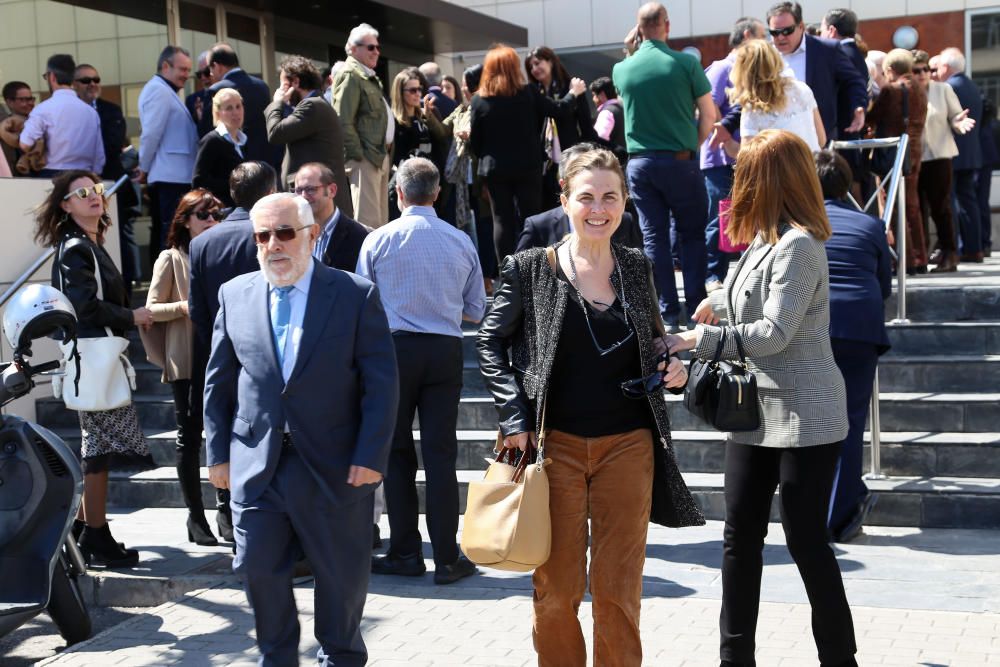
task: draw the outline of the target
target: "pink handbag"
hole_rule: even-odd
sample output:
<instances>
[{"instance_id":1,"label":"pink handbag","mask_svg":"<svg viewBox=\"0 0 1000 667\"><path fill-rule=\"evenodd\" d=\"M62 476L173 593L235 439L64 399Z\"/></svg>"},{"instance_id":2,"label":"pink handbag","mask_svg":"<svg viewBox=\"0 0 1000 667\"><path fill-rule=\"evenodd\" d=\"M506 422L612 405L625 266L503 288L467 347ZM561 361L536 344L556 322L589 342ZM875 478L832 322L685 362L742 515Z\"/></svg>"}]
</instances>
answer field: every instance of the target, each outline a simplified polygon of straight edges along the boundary
<instances>
[{"instance_id":1,"label":"pink handbag","mask_svg":"<svg viewBox=\"0 0 1000 667\"><path fill-rule=\"evenodd\" d=\"M720 251L727 253L741 253L749 247L749 244L733 244L729 239L726 233L730 220L729 212L731 205L731 199L720 199L719 206L719 235L718 246Z\"/></svg>"}]
</instances>

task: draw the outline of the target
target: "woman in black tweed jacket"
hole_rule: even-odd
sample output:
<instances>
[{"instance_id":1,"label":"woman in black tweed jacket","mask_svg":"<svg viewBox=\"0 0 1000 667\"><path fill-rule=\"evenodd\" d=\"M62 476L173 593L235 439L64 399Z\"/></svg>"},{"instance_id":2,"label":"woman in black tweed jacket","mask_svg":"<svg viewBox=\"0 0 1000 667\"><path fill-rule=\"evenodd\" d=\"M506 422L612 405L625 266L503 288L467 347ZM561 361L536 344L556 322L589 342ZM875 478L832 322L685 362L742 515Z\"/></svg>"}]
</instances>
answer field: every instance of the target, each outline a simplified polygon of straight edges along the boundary
<instances>
[{"instance_id":1,"label":"woman in black tweed jacket","mask_svg":"<svg viewBox=\"0 0 1000 667\"><path fill-rule=\"evenodd\" d=\"M478 348L482 373L495 399L505 446L523 448L535 440L544 421L552 524L551 558L536 570L533 635L540 665L586 665L586 648L576 613L587 586L586 560L589 518L591 562L589 578L594 610L594 664L640 665L639 612L648 521L676 527L701 524L705 521L676 468L662 386L682 391L687 376L682 363L673 357L668 366L657 358L654 342L658 312L647 261L639 251L610 243L625 206L625 180L614 154L603 149L571 155L566 165L563 201L574 233L553 248L527 250L506 259L491 310L479 331ZM632 399L620 385L637 377L647 379L628 384Z\"/></svg>"}]
</instances>

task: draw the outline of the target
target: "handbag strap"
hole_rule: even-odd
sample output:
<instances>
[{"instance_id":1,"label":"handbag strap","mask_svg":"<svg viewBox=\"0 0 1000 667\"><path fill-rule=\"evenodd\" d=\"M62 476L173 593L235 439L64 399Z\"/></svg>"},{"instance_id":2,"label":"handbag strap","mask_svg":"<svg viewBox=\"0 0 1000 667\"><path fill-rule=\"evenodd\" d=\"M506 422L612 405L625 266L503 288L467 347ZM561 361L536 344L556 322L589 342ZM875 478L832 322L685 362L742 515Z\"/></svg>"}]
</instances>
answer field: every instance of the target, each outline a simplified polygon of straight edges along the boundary
<instances>
[{"instance_id":1,"label":"handbag strap","mask_svg":"<svg viewBox=\"0 0 1000 667\"><path fill-rule=\"evenodd\" d=\"M738 329L734 326L730 327L735 340L742 365L746 365L746 356L745 354L741 335Z\"/></svg>"},{"instance_id":2,"label":"handbag strap","mask_svg":"<svg viewBox=\"0 0 1000 667\"><path fill-rule=\"evenodd\" d=\"M713 364L717 363L720 360L725 343L728 327L721 327L721 335L711 362Z\"/></svg>"},{"instance_id":3,"label":"handbag strap","mask_svg":"<svg viewBox=\"0 0 1000 667\"><path fill-rule=\"evenodd\" d=\"M96 298L100 301L104 301L103 282L97 257L92 247L89 247L94 263L94 272L97 289ZM59 290L65 294L65 289L64 278L62 270L62 262L65 249L65 244L66 240L65 238L60 242L57 260L59 264L58 268L59 284L60 282ZM104 326L107 337L113 337L114 335L109 326Z\"/></svg>"}]
</instances>

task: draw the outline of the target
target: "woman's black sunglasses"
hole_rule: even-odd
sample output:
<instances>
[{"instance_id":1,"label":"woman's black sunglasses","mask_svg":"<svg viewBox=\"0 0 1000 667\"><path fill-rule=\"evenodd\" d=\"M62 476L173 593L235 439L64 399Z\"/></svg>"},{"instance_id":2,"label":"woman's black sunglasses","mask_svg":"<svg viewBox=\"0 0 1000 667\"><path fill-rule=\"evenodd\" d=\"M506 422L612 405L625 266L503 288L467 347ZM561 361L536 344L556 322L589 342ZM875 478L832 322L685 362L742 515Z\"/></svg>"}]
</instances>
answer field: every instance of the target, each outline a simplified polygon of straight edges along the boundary
<instances>
[{"instance_id":1,"label":"woman's black sunglasses","mask_svg":"<svg viewBox=\"0 0 1000 667\"><path fill-rule=\"evenodd\" d=\"M662 389L665 384L665 372L657 370L647 376L622 382L620 386L623 393L627 398L636 399L640 399L654 394ZM657 358L656 365L662 362L666 362L669 357L668 353L664 353Z\"/></svg>"},{"instance_id":2,"label":"woman's black sunglasses","mask_svg":"<svg viewBox=\"0 0 1000 667\"><path fill-rule=\"evenodd\" d=\"M210 217L217 221L221 221L224 217L221 211L217 210L207 211L201 210L193 213L199 220L204 221L208 220Z\"/></svg>"}]
</instances>

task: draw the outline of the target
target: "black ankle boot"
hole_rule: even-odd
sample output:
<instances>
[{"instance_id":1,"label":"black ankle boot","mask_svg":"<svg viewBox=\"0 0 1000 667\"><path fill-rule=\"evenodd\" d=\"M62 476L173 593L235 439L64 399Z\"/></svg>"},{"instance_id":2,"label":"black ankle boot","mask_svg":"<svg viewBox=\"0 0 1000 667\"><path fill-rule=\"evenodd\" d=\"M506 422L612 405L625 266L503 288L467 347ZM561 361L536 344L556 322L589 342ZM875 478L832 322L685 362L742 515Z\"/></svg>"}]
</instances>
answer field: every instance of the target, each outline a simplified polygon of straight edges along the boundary
<instances>
[{"instance_id":1,"label":"black ankle boot","mask_svg":"<svg viewBox=\"0 0 1000 667\"><path fill-rule=\"evenodd\" d=\"M201 490L200 465L198 449L184 447L179 443L178 447L176 470L185 504L190 512L186 523L188 540L202 546L217 546L218 542L213 534L205 516Z\"/></svg>"},{"instance_id":2,"label":"black ankle boot","mask_svg":"<svg viewBox=\"0 0 1000 667\"><path fill-rule=\"evenodd\" d=\"M134 567L138 562L138 552L134 549L126 549L114 540L107 521L102 527L96 528L89 526L84 527L79 542L79 546L89 566L101 566L112 569Z\"/></svg>"},{"instance_id":3,"label":"black ankle boot","mask_svg":"<svg viewBox=\"0 0 1000 667\"><path fill-rule=\"evenodd\" d=\"M234 542L232 515L230 503L230 492L224 488L217 490L217 526L219 533L223 540L230 542Z\"/></svg>"},{"instance_id":4,"label":"black ankle boot","mask_svg":"<svg viewBox=\"0 0 1000 667\"><path fill-rule=\"evenodd\" d=\"M81 536L86 525L85 521L77 519L75 519L71 530L72 538L75 543L79 543ZM124 542L118 542L118 545L124 549Z\"/></svg>"}]
</instances>

